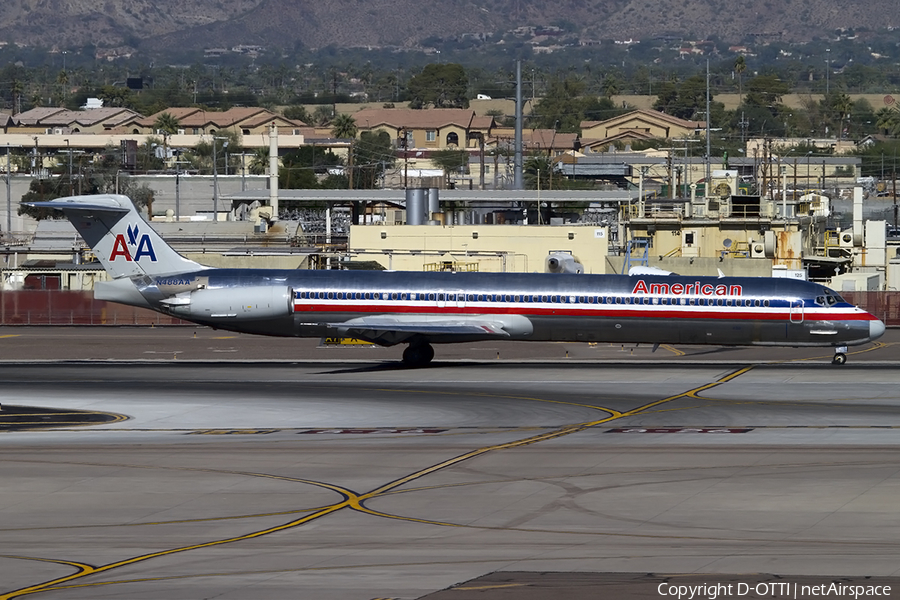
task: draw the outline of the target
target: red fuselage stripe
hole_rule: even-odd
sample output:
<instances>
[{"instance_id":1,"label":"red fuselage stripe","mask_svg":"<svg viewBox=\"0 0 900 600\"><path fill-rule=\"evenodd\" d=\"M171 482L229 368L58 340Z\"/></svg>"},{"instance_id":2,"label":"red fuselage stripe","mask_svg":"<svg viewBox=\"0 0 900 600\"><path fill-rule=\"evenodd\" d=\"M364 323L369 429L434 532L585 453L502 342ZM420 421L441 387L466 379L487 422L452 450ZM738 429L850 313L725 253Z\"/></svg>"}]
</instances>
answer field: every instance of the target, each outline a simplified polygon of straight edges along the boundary
<instances>
[{"instance_id":1,"label":"red fuselage stripe","mask_svg":"<svg viewBox=\"0 0 900 600\"><path fill-rule=\"evenodd\" d=\"M875 320L874 316L864 311L856 312L845 311L821 313L805 311L792 313L789 309L760 308L755 311L736 307L696 307L686 306L681 309L649 305L641 308L599 308L605 305L585 306L581 308L571 308L569 304L552 308L512 306L506 308L493 306L489 307L426 306L391 304L306 304L295 302L294 312L362 313L445 314L455 315L462 314L478 315L501 314L513 314L527 316L562 316L620 318L648 317L662 319L684 319L691 318L729 320L763 320L828 321L864 321Z\"/></svg>"}]
</instances>

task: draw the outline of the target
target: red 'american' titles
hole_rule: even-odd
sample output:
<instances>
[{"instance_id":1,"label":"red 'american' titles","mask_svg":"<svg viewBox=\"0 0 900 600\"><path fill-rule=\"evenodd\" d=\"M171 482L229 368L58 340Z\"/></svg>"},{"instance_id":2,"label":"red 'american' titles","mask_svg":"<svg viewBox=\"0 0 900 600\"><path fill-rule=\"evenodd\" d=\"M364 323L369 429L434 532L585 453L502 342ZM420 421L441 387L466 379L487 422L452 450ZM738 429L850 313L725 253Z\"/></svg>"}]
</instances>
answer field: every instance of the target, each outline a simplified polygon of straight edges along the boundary
<instances>
[{"instance_id":1,"label":"red 'american' titles","mask_svg":"<svg viewBox=\"0 0 900 600\"><path fill-rule=\"evenodd\" d=\"M670 295L691 295L714 296L742 296L742 286L738 285L727 285L721 284L715 285L707 283L702 285L700 281L685 284L681 283L652 283L648 285L644 280L639 280L635 285L631 294Z\"/></svg>"}]
</instances>

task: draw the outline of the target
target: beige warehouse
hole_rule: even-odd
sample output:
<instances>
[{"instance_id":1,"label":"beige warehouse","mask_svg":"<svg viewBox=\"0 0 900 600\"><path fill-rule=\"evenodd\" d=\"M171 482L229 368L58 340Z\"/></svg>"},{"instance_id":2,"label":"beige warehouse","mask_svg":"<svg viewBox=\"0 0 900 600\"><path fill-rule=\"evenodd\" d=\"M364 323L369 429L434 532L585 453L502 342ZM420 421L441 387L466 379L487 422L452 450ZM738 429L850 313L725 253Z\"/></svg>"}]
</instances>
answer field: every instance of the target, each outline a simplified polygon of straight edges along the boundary
<instances>
[{"instance_id":1,"label":"beige warehouse","mask_svg":"<svg viewBox=\"0 0 900 600\"><path fill-rule=\"evenodd\" d=\"M585 273L601 274L607 272L608 227L577 225L546 226L532 225L474 225L458 226L398 225L394 226L354 226L350 228L349 253L357 260L375 260L387 269L404 271L443 270L465 270L487 272L544 272L546 258L553 253L561 252L573 255L576 261L583 264Z\"/></svg>"}]
</instances>

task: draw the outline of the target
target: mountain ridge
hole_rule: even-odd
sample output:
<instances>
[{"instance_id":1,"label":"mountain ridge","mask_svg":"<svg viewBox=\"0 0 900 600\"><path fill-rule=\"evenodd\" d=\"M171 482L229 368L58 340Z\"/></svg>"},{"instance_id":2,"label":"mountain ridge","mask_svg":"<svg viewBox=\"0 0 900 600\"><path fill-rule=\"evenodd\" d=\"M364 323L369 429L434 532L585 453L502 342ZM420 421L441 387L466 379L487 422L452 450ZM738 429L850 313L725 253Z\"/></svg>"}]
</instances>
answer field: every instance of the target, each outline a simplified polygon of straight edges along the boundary
<instances>
[{"instance_id":1,"label":"mountain ridge","mask_svg":"<svg viewBox=\"0 0 900 600\"><path fill-rule=\"evenodd\" d=\"M126 3L73 0L8 0L0 5L0 42L57 48L130 46L140 50L153 51L175 48L190 50L246 44L283 48L364 47L419 47L431 37L450 38L467 34L486 35L507 33L524 26L559 26L561 31L579 40L648 39L668 35L698 40L714 37L738 43L750 36L762 36L783 41L805 41L832 36L836 30L849 27L880 31L900 26L895 0L860 0L852 4L830 0L752 0L738 3L732 0L560 0L550 3L527 0L445 0L440 3L425 3L408 0L331 0L325 3L308 0L130 0Z\"/></svg>"}]
</instances>

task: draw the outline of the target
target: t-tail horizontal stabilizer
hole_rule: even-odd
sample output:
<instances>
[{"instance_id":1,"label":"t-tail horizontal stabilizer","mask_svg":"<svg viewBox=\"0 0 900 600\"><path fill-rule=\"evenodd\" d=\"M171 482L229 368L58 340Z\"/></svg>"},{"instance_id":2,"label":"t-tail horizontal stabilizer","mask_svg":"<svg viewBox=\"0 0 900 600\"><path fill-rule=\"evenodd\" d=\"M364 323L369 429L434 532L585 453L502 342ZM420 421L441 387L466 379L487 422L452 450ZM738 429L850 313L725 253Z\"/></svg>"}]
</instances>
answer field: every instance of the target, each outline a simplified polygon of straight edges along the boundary
<instances>
[{"instance_id":1,"label":"t-tail horizontal stabilizer","mask_svg":"<svg viewBox=\"0 0 900 600\"><path fill-rule=\"evenodd\" d=\"M91 249L107 272L114 278L148 275L153 276L191 272L208 268L183 257L170 247L143 218L128 197L122 195L105 194L95 195L62 197L51 201L26 203L30 206L62 210Z\"/></svg>"}]
</instances>

